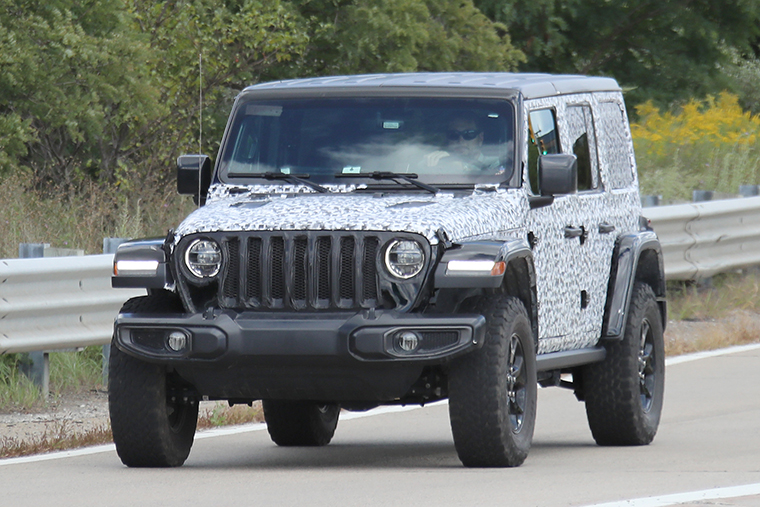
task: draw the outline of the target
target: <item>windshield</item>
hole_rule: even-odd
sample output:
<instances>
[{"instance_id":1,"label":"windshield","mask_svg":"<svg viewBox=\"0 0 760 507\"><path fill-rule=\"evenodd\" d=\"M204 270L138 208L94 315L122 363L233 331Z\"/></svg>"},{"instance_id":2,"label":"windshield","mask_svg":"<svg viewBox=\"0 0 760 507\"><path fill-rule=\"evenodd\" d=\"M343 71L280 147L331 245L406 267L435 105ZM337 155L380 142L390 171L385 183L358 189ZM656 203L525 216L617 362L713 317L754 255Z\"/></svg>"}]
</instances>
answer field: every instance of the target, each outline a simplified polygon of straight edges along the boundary
<instances>
[{"instance_id":1,"label":"windshield","mask_svg":"<svg viewBox=\"0 0 760 507\"><path fill-rule=\"evenodd\" d=\"M419 181L440 185L453 184L508 183L514 173L514 109L508 100L420 98L322 98L318 99L291 99L243 102L238 108L221 154L219 173L221 181L260 184L262 173L281 173L306 178L313 182L342 184L370 182L363 175L379 171L417 175Z\"/></svg>"}]
</instances>

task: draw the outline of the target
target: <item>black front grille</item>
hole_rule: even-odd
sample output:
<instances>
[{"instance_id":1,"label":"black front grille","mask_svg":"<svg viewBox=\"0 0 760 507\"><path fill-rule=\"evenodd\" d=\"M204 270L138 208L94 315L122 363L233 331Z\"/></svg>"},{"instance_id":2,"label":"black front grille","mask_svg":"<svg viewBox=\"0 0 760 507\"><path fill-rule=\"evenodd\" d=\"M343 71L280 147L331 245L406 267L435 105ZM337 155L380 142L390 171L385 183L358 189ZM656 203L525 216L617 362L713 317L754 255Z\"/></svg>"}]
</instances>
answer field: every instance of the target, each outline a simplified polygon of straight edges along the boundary
<instances>
[{"instance_id":1,"label":"black front grille","mask_svg":"<svg viewBox=\"0 0 760 507\"><path fill-rule=\"evenodd\" d=\"M228 308L309 310L314 309L342 309L378 307L380 299L377 268L381 241L378 236L358 234L280 233L254 233L225 238L223 243L228 261L223 274L220 295L220 306Z\"/></svg>"}]
</instances>

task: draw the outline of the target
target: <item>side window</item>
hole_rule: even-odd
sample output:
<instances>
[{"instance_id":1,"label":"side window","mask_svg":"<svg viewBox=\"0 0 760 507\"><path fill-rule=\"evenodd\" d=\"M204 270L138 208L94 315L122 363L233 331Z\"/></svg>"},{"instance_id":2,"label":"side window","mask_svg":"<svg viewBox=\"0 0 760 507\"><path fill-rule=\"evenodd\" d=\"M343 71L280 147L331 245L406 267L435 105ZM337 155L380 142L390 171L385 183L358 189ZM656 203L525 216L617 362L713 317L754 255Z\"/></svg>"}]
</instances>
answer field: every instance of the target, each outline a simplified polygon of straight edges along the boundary
<instances>
[{"instance_id":1,"label":"side window","mask_svg":"<svg viewBox=\"0 0 760 507\"><path fill-rule=\"evenodd\" d=\"M573 153L577 157L578 165L578 190L581 191L599 188L599 174L595 134L590 105L567 106L566 113L568 130L566 134Z\"/></svg>"},{"instance_id":2,"label":"side window","mask_svg":"<svg viewBox=\"0 0 760 507\"><path fill-rule=\"evenodd\" d=\"M560 153L559 139L557 133L556 119L554 110L550 109L534 110L529 113L529 130L528 161L529 179L531 190L534 194L538 194L538 157L541 155Z\"/></svg>"},{"instance_id":3,"label":"side window","mask_svg":"<svg viewBox=\"0 0 760 507\"><path fill-rule=\"evenodd\" d=\"M601 153L600 160L606 183L613 189L625 188L631 185L634 179L634 170L630 134L628 129L626 115L620 104L613 102L605 102L599 104L597 119L599 120L600 129L599 144L606 147Z\"/></svg>"}]
</instances>

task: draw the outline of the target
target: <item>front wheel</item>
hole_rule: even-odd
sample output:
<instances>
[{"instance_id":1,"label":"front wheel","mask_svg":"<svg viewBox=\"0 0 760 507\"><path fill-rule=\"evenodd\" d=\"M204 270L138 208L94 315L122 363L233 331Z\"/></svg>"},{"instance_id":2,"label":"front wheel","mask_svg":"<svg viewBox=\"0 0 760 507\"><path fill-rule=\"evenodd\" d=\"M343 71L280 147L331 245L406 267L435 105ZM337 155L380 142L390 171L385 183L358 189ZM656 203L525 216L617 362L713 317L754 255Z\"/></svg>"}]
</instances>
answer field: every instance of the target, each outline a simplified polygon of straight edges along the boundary
<instances>
[{"instance_id":1,"label":"front wheel","mask_svg":"<svg viewBox=\"0 0 760 507\"><path fill-rule=\"evenodd\" d=\"M608 344L606 360L586 366L582 371L587 417L595 441L600 445L647 445L653 440L658 429L664 394L664 345L661 315L655 296L650 286L638 282L634 288L625 333L622 340Z\"/></svg>"},{"instance_id":2,"label":"front wheel","mask_svg":"<svg viewBox=\"0 0 760 507\"><path fill-rule=\"evenodd\" d=\"M324 446L330 442L337 426L341 406L335 403L321 403L306 401L272 400L263 400L262 405L268 431L273 442L280 446Z\"/></svg>"},{"instance_id":3,"label":"front wheel","mask_svg":"<svg viewBox=\"0 0 760 507\"><path fill-rule=\"evenodd\" d=\"M176 374L168 371L165 366L146 363L123 352L113 342L109 363L109 409L113 438L119 457L125 465L132 467L173 467L182 465L187 458L193 444L198 415L198 404L188 385ZM173 312L182 311L178 301L168 295L160 294L130 299L123 305L122 312Z\"/></svg>"},{"instance_id":4,"label":"front wheel","mask_svg":"<svg viewBox=\"0 0 760 507\"><path fill-rule=\"evenodd\" d=\"M464 465L470 467L513 467L521 465L527 457L531 446L536 416L537 394L536 354L529 318L521 301L510 296L499 295L477 299L471 310L484 315L487 322L486 338L482 348L460 359L453 364L449 376L449 407L452 431L458 456Z\"/></svg>"}]
</instances>

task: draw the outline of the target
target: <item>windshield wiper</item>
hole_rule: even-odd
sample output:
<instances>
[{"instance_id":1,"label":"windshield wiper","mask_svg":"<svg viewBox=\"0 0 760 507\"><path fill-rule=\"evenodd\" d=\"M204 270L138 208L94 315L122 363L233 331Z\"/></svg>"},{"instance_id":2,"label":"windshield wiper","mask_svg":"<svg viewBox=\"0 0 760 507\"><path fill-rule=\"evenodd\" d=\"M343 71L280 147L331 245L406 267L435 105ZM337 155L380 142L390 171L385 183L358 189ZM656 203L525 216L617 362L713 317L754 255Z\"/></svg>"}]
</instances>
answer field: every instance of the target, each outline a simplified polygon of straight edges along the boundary
<instances>
[{"instance_id":1,"label":"windshield wiper","mask_svg":"<svg viewBox=\"0 0 760 507\"><path fill-rule=\"evenodd\" d=\"M268 180L284 180L291 183L299 183L309 187L318 192L323 193L329 192L328 189L316 183L310 182L305 178L310 178L310 174L289 174L277 172L264 172L262 173L250 173L230 174L230 176L237 176L251 178L262 178Z\"/></svg>"},{"instance_id":2,"label":"windshield wiper","mask_svg":"<svg viewBox=\"0 0 760 507\"><path fill-rule=\"evenodd\" d=\"M378 180L390 180L399 183L398 179L420 188L432 193L437 194L440 190L435 187L416 180L419 176L415 173L400 173L380 171L376 171L368 173L336 173L335 178L364 178Z\"/></svg>"}]
</instances>

